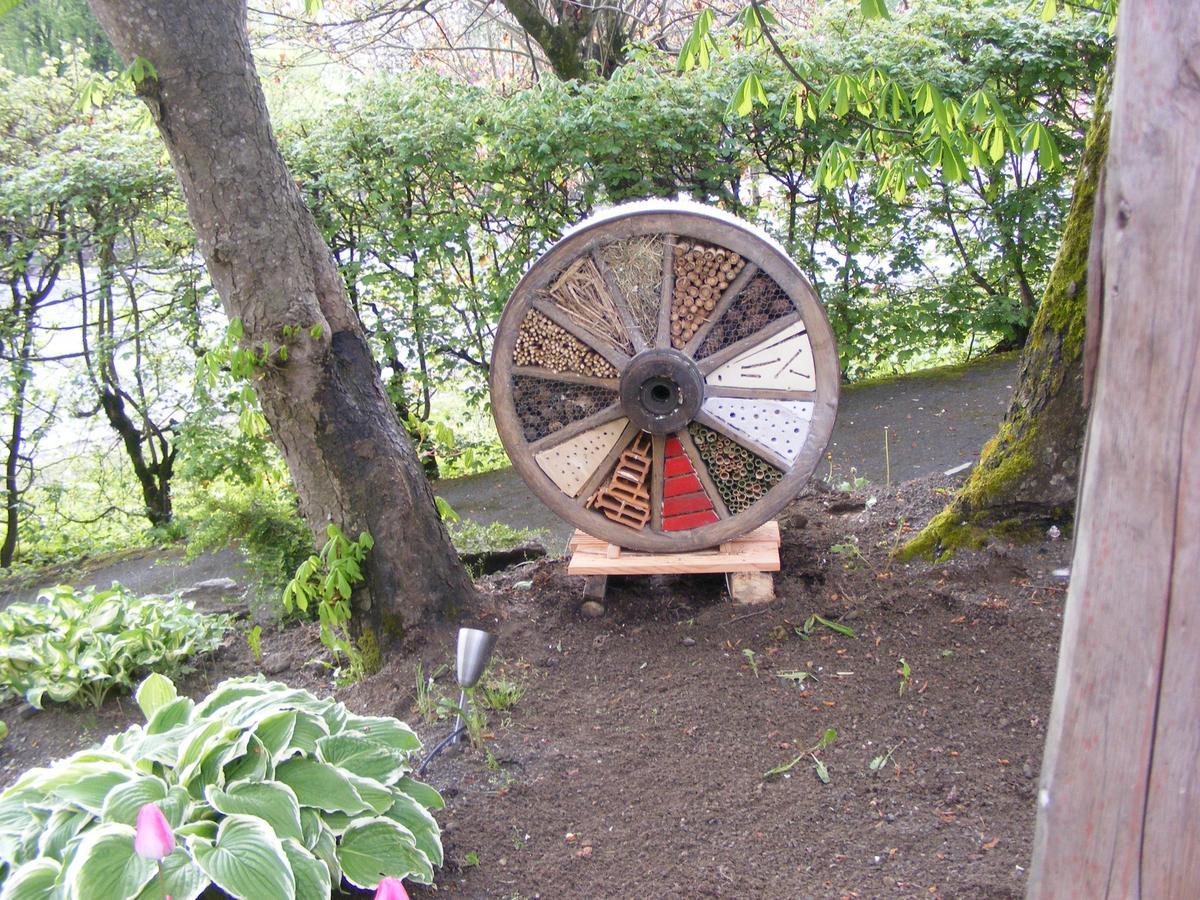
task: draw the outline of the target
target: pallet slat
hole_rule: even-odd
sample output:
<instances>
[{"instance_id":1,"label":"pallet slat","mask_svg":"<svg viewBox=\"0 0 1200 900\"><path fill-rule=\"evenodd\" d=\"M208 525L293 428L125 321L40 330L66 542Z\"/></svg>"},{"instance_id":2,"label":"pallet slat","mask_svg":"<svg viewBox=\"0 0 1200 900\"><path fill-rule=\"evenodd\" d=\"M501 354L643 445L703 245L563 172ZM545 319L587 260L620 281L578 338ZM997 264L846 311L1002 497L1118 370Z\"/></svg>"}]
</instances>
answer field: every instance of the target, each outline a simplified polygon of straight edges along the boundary
<instances>
[{"instance_id":1,"label":"pallet slat","mask_svg":"<svg viewBox=\"0 0 1200 900\"><path fill-rule=\"evenodd\" d=\"M780 570L779 553L780 532L777 521L772 521L719 548L686 553L663 554L626 551L577 530L567 545L573 554L567 569L569 575L631 575L729 573L744 572L772 572Z\"/></svg>"}]
</instances>

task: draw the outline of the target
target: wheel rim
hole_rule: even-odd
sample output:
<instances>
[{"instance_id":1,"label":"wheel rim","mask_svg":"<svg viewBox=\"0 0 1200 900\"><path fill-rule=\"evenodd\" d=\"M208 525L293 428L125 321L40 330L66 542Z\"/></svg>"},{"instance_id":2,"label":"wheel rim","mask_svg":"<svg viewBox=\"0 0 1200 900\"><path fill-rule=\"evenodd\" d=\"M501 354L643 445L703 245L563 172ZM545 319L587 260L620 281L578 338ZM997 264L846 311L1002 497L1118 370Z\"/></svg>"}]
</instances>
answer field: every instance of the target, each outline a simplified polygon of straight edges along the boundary
<instances>
[{"instance_id":1,"label":"wheel rim","mask_svg":"<svg viewBox=\"0 0 1200 900\"><path fill-rule=\"evenodd\" d=\"M509 298L497 332L491 370L492 405L500 437L517 471L551 510L589 534L633 550L683 551L721 544L751 530L778 513L805 484L821 460L834 425L840 377L833 335L814 291L780 246L762 231L720 211L689 203L653 202L615 208L573 228L532 266Z\"/></svg>"}]
</instances>

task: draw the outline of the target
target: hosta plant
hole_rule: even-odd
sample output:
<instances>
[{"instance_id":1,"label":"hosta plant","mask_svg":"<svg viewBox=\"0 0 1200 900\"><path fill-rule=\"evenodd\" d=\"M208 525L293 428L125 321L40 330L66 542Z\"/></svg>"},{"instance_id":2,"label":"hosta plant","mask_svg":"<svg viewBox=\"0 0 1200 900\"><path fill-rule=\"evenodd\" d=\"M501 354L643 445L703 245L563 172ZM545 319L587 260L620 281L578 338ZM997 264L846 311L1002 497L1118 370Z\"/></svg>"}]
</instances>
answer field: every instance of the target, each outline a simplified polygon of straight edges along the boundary
<instances>
[{"instance_id":1,"label":"hosta plant","mask_svg":"<svg viewBox=\"0 0 1200 900\"><path fill-rule=\"evenodd\" d=\"M12 604L0 613L0 701L18 695L39 709L46 697L57 702L75 701L100 706L107 695L117 689L129 690L148 671L177 671L190 657L219 648L231 621L228 616L198 613L190 603L173 597L141 598L116 585L108 591L79 591L64 585L42 593L37 602Z\"/></svg>"},{"instance_id":2,"label":"hosta plant","mask_svg":"<svg viewBox=\"0 0 1200 900\"><path fill-rule=\"evenodd\" d=\"M4 899L57 898L64 900L156 900L168 894L174 900L192 900L213 887L243 900L323 900L344 883L368 890L385 877L430 883L443 855L438 826L429 811L443 806L439 793L409 776L420 742L412 730L397 719L355 715L340 703L258 677L227 680L199 703L178 695L170 679L152 674L139 688L135 697L147 721L48 767L28 771L0 796L0 860ZM155 804L170 825L173 850L157 865L135 850L135 825L147 804Z\"/></svg>"}]
</instances>

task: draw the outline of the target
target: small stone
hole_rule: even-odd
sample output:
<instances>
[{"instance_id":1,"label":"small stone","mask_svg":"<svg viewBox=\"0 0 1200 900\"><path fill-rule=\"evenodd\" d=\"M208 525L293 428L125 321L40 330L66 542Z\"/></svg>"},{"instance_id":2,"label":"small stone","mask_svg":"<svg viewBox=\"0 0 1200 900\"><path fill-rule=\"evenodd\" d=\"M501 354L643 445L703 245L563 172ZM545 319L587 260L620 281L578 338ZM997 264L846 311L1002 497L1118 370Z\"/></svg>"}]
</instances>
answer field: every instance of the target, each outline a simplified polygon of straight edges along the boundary
<instances>
[{"instance_id":1,"label":"small stone","mask_svg":"<svg viewBox=\"0 0 1200 900\"><path fill-rule=\"evenodd\" d=\"M264 674L273 676L282 673L290 667L291 663L291 658L285 654L279 653L270 655L264 658L261 666L261 670Z\"/></svg>"},{"instance_id":2,"label":"small stone","mask_svg":"<svg viewBox=\"0 0 1200 900\"><path fill-rule=\"evenodd\" d=\"M589 858L593 851L593 849L591 846L583 846L580 850L576 851L575 856L578 858Z\"/></svg>"},{"instance_id":3,"label":"small stone","mask_svg":"<svg viewBox=\"0 0 1200 900\"><path fill-rule=\"evenodd\" d=\"M698 642L693 638L689 636L684 638L680 641L683 646L690 647L695 646Z\"/></svg>"},{"instance_id":4,"label":"small stone","mask_svg":"<svg viewBox=\"0 0 1200 900\"><path fill-rule=\"evenodd\" d=\"M1024 775L1027 779L1033 779L1035 776L1035 772L1033 768L1027 761L1022 767L1022 771Z\"/></svg>"},{"instance_id":5,"label":"small stone","mask_svg":"<svg viewBox=\"0 0 1200 900\"><path fill-rule=\"evenodd\" d=\"M604 605L597 601L593 600L587 600L580 607L580 612L585 616L592 618L598 618L604 615L605 611Z\"/></svg>"},{"instance_id":6,"label":"small stone","mask_svg":"<svg viewBox=\"0 0 1200 900\"><path fill-rule=\"evenodd\" d=\"M201 581L184 590L180 591L180 596L186 598L198 593L232 593L238 590L237 582L229 578L215 578Z\"/></svg>"},{"instance_id":7,"label":"small stone","mask_svg":"<svg viewBox=\"0 0 1200 900\"><path fill-rule=\"evenodd\" d=\"M532 580L523 580L521 581L514 582L512 586L514 590L525 591L532 589L533 584Z\"/></svg>"}]
</instances>

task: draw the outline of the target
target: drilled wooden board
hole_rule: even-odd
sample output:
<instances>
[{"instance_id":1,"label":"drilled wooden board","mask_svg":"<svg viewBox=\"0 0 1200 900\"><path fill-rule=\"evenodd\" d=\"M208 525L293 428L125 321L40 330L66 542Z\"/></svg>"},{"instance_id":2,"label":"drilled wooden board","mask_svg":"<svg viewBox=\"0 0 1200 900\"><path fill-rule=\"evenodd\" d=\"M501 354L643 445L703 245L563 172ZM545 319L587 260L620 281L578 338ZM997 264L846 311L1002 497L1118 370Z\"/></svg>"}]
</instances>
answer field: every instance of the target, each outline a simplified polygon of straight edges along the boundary
<instances>
[{"instance_id":1,"label":"drilled wooden board","mask_svg":"<svg viewBox=\"0 0 1200 900\"><path fill-rule=\"evenodd\" d=\"M568 575L628 575L729 573L740 572L771 572L780 570L779 551L780 535L778 521L772 520L749 533L717 548L680 553L649 553L625 550L576 529L568 545L573 554L568 566Z\"/></svg>"},{"instance_id":2,"label":"drilled wooden board","mask_svg":"<svg viewBox=\"0 0 1200 900\"><path fill-rule=\"evenodd\" d=\"M816 370L807 329L803 322L796 322L784 331L745 351L707 375L706 383L712 386L759 389L763 391L786 390L798 390L811 391L816 389Z\"/></svg>"},{"instance_id":3,"label":"drilled wooden board","mask_svg":"<svg viewBox=\"0 0 1200 900\"><path fill-rule=\"evenodd\" d=\"M593 429L536 454L535 458L539 466L564 493L574 497L604 459L624 430L628 422L624 417Z\"/></svg>"},{"instance_id":4,"label":"drilled wooden board","mask_svg":"<svg viewBox=\"0 0 1200 900\"><path fill-rule=\"evenodd\" d=\"M772 454L790 466L806 445L815 404L808 401L781 401L761 399L722 397L709 397L704 402L701 411L747 438L753 444ZM753 452L754 446L747 445Z\"/></svg>"}]
</instances>

